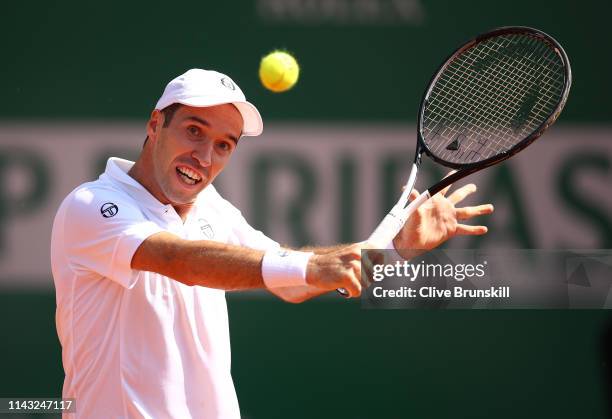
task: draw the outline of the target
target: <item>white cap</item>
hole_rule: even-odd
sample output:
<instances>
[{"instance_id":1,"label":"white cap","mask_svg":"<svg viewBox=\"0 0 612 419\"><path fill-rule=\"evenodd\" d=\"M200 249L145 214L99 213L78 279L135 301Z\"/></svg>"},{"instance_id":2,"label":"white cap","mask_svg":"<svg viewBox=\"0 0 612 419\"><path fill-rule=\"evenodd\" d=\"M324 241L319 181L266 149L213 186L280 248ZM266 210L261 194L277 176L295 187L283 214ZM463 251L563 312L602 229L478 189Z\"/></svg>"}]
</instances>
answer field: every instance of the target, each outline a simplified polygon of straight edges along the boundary
<instances>
[{"instance_id":1,"label":"white cap","mask_svg":"<svg viewBox=\"0 0 612 419\"><path fill-rule=\"evenodd\" d=\"M176 103L197 107L206 107L232 103L242 115L243 121L242 136L259 136L263 130L263 123L260 113L254 105L246 101L245 96L236 83L228 76L215 71L199 69L191 69L169 82L154 109L161 110L170 105Z\"/></svg>"}]
</instances>

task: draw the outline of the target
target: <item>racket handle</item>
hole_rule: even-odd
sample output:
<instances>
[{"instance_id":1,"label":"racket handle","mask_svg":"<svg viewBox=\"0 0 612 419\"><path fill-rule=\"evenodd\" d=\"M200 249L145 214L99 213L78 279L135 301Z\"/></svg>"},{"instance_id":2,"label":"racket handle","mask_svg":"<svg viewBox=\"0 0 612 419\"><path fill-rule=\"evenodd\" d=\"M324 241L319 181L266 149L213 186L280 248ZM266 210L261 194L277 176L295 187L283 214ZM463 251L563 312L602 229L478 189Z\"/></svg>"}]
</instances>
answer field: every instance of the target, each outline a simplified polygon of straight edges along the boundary
<instances>
[{"instance_id":1,"label":"racket handle","mask_svg":"<svg viewBox=\"0 0 612 419\"><path fill-rule=\"evenodd\" d=\"M408 219L422 204L430 198L430 192L427 190L422 193L405 208L402 198L385 217L366 241L367 248L380 249L386 249L389 244L401 230ZM337 292L344 297L348 298L349 294L347 290L343 288L338 288Z\"/></svg>"},{"instance_id":2,"label":"racket handle","mask_svg":"<svg viewBox=\"0 0 612 419\"><path fill-rule=\"evenodd\" d=\"M431 197L427 189L408 205L404 207L404 202L398 202L377 227L367 240L370 248L385 249L387 246L401 230L408 219L420 206L420 205Z\"/></svg>"}]
</instances>

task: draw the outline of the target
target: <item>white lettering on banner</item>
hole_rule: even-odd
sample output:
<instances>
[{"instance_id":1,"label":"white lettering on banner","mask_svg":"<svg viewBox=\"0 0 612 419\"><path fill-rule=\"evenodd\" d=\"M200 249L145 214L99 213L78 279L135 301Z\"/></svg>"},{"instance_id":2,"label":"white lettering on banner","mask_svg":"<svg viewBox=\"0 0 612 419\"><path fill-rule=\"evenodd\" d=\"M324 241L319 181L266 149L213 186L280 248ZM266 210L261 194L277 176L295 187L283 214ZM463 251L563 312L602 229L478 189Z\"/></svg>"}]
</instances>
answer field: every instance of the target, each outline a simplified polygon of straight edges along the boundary
<instances>
[{"instance_id":1,"label":"white lettering on banner","mask_svg":"<svg viewBox=\"0 0 612 419\"><path fill-rule=\"evenodd\" d=\"M324 124L268 124L262 137L242 139L228 166L216 183L222 194L239 208L250 222L279 242L295 245L310 244L330 244L365 239L398 196L411 166L414 150L413 126ZM612 195L608 192L612 179L612 127L569 127L558 125L527 150L508 161L470 177L466 181L478 183L479 191L466 204L492 202L496 208L495 215L481 219L490 229L483 241L457 237L449 243L451 248L499 247L526 248L612 248ZM142 124L76 124L12 123L5 122L0 125L0 246L0 287L52 287L49 262L49 241L53 217L62 199L80 183L97 178L108 155L131 158L138 155L144 136ZM416 185L420 191L447 171L425 160ZM214 234L203 227L203 234Z\"/></svg>"},{"instance_id":2,"label":"white lettering on banner","mask_svg":"<svg viewBox=\"0 0 612 419\"><path fill-rule=\"evenodd\" d=\"M256 7L259 16L264 22L275 23L288 23L309 25L318 24L326 24L341 25L354 24L361 25L396 24L417 25L423 23L425 16L425 11L421 0L257 0Z\"/></svg>"}]
</instances>

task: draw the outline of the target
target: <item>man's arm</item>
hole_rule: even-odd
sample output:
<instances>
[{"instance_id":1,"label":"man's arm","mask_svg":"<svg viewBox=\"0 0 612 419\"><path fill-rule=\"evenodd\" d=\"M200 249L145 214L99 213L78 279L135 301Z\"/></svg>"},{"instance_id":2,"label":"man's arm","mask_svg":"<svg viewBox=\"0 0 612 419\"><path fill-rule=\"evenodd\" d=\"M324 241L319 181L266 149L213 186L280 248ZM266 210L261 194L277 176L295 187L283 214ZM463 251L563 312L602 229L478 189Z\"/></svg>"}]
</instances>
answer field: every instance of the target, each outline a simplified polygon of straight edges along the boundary
<instances>
[{"instance_id":1,"label":"man's arm","mask_svg":"<svg viewBox=\"0 0 612 419\"><path fill-rule=\"evenodd\" d=\"M260 271L264 251L209 241L189 241L165 232L161 232L148 237L137 250L132 259L132 268L160 273L189 285L198 285L227 290L266 288ZM397 249L405 256L413 256L415 252L430 250L455 235L486 233L486 227L459 224L457 220L466 220L478 215L490 214L493 210L491 204L473 207L455 208L456 204L475 191L475 185L466 185L446 199L445 192L429 200L407 223L394 242ZM346 288L352 296L359 296L361 291L360 244L304 249L315 253L308 262L305 285L268 289L273 293L288 302L301 302L337 288Z\"/></svg>"},{"instance_id":2,"label":"man's arm","mask_svg":"<svg viewBox=\"0 0 612 419\"><path fill-rule=\"evenodd\" d=\"M134 254L131 263L132 269L156 272L191 286L196 285L227 290L239 290L265 288L261 270L264 251L210 241L197 241L185 240L167 232L160 232L149 237L143 241ZM312 287L321 293L341 287L347 288L352 296L358 296L361 291L360 277L361 273L359 245L351 245L311 256L306 269L306 287Z\"/></svg>"},{"instance_id":3,"label":"man's arm","mask_svg":"<svg viewBox=\"0 0 612 419\"><path fill-rule=\"evenodd\" d=\"M265 252L232 245L209 241L196 241L186 240L167 232L160 232L149 237L139 246L132 258L131 265L132 269L155 272L174 279L187 285L201 285L211 288L230 290L251 289L264 287L261 271L261 260Z\"/></svg>"},{"instance_id":4,"label":"man's arm","mask_svg":"<svg viewBox=\"0 0 612 419\"><path fill-rule=\"evenodd\" d=\"M407 221L402 230L395 238L393 243L400 256L407 260L427 251L435 248L450 238L459 235L481 235L487 233L487 228L481 225L473 226L460 223L460 221L466 221L478 216L493 213L493 206L489 204L463 207L455 206L477 190L475 184L469 184L458 189L446 198L446 194L450 187L437 194L420 207ZM301 302L327 292L313 287L307 286L303 287L291 287L269 290L286 301L293 302ZM317 253L324 253L341 247L305 249ZM411 200L418 196L418 191L412 191Z\"/></svg>"}]
</instances>

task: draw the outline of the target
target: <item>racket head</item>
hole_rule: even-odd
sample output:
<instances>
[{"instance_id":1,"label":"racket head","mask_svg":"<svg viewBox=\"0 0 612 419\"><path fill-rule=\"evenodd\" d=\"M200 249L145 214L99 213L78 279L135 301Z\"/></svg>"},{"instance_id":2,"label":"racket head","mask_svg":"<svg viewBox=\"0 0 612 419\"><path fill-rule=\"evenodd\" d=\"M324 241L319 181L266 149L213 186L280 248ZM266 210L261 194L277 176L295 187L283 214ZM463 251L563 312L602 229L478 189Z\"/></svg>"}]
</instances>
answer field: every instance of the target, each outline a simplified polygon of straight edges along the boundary
<instances>
[{"instance_id":1,"label":"racket head","mask_svg":"<svg viewBox=\"0 0 612 419\"><path fill-rule=\"evenodd\" d=\"M566 103L572 80L571 67L566 53L556 40L542 31L530 27L513 26L499 28L480 35L461 46L448 57L431 79L421 101L417 127L418 151L422 151L439 164L456 169L464 169L472 172L499 162L508 158L525 148L542 135L546 129L556 121Z\"/></svg>"}]
</instances>

